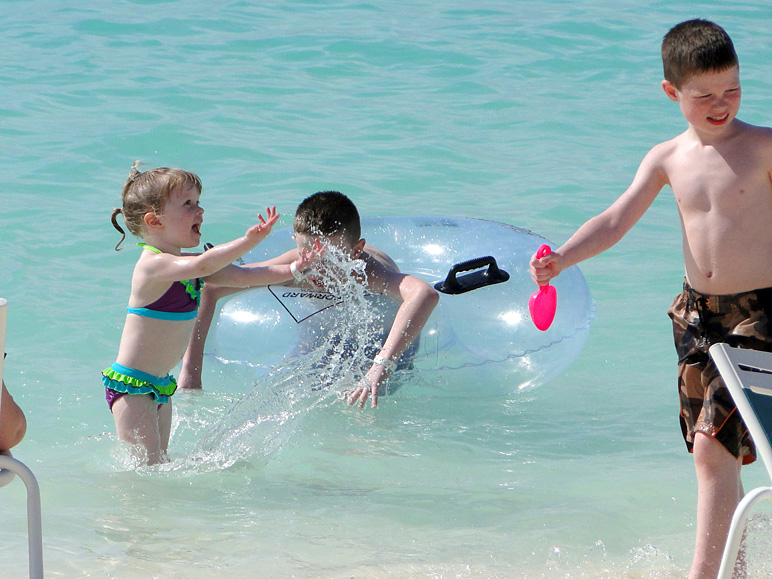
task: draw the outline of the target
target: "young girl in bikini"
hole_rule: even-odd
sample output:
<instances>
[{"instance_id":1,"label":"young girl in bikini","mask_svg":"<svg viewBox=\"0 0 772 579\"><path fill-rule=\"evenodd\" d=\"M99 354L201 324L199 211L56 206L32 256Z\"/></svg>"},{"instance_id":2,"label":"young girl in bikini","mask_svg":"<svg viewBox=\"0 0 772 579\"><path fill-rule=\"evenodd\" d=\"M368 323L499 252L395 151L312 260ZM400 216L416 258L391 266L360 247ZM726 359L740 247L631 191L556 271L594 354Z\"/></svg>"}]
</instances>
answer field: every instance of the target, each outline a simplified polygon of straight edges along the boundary
<instances>
[{"instance_id":1,"label":"young girl in bikini","mask_svg":"<svg viewBox=\"0 0 772 579\"><path fill-rule=\"evenodd\" d=\"M165 460L171 429L171 397L176 388L176 381L169 373L181 360L190 339L197 311L202 280L241 287L272 284L293 278L293 272L304 271L316 256L311 249L289 265L255 264L242 268L231 263L253 248L268 235L279 216L273 207L267 209L267 219L258 214L259 223L250 227L242 237L214 247L202 254L183 253L181 249L199 246L204 209L198 204L203 185L195 174L178 169L158 168L140 172L136 162L122 190L122 209L114 209L112 216L113 225L122 235L116 251L126 236L116 219L122 213L128 231L145 242L133 273L127 314L116 362L102 373L107 402L114 416L118 438L138 446L149 465Z\"/></svg>"}]
</instances>

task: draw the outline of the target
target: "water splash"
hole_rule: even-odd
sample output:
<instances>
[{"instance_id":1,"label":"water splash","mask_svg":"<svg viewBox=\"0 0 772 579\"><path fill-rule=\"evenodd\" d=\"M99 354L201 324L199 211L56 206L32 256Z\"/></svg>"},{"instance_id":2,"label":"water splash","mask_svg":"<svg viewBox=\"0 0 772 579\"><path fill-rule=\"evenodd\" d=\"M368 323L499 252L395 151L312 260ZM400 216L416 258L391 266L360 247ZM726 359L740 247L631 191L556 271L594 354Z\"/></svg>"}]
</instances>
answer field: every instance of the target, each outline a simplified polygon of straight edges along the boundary
<instances>
[{"instance_id":1,"label":"water splash","mask_svg":"<svg viewBox=\"0 0 772 579\"><path fill-rule=\"evenodd\" d=\"M335 317L320 325L309 326L309 330L279 368L255 380L247 394L232 403L203 432L188 457L174 462L161 469L202 471L229 468L243 459L263 466L289 442L308 414L336 403L343 404L342 394L353 389L369 369L373 355L379 351L392 320L391 315L380 308L369 293L364 261L351 259L344 251L328 246L323 261L314 276L315 284L343 298L340 305L335 308Z\"/></svg>"}]
</instances>

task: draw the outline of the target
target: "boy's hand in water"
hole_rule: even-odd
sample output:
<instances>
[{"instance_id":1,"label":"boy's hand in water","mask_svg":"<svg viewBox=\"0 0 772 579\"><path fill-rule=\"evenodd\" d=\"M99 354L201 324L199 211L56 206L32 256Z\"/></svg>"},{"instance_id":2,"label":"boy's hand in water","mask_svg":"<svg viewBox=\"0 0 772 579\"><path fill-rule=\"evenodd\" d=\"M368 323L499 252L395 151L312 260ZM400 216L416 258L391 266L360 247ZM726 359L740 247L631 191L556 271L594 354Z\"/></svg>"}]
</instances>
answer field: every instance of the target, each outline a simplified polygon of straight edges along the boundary
<instances>
[{"instance_id":1,"label":"boy's hand in water","mask_svg":"<svg viewBox=\"0 0 772 579\"><path fill-rule=\"evenodd\" d=\"M357 402L359 408L363 408L366 401L370 396L372 408L376 408L378 399L378 390L380 386L396 368L396 363L379 355L376 356L370 369L353 391L348 392L344 392L344 398L350 406Z\"/></svg>"},{"instance_id":2,"label":"boy's hand in water","mask_svg":"<svg viewBox=\"0 0 772 579\"><path fill-rule=\"evenodd\" d=\"M371 408L377 408L377 384L370 384L366 376L362 380L353 391L348 391L344 392L344 399L350 406L357 402L358 408L363 408L368 397L372 394L371 399Z\"/></svg>"},{"instance_id":3,"label":"boy's hand in water","mask_svg":"<svg viewBox=\"0 0 772 579\"><path fill-rule=\"evenodd\" d=\"M273 226L279 218L279 215L276 211L275 206L266 208L267 218L264 219L262 215L258 214L259 223L249 228L245 235L247 238L254 239L261 241L270 233Z\"/></svg>"}]
</instances>

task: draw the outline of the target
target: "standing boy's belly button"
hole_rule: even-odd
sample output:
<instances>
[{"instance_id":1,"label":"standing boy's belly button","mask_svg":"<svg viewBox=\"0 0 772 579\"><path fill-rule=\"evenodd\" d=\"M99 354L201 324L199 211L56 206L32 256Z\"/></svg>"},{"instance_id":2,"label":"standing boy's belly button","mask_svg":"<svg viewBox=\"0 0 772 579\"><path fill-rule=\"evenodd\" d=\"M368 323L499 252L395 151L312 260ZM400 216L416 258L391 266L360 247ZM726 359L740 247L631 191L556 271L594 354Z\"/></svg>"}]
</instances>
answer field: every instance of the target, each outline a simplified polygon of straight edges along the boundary
<instances>
[{"instance_id":1,"label":"standing boy's belly button","mask_svg":"<svg viewBox=\"0 0 772 579\"><path fill-rule=\"evenodd\" d=\"M696 276L691 276L687 274L686 279L690 286L696 291L702 294L719 296L726 295L733 295L772 287L772 280L759 279L739 280L735 278L728 278L714 275Z\"/></svg>"},{"instance_id":2,"label":"standing boy's belly button","mask_svg":"<svg viewBox=\"0 0 772 579\"><path fill-rule=\"evenodd\" d=\"M707 247L691 243L685 247L684 258L687 279L694 289L705 294L719 295L734 294L764 288L772 287L772 252L760 251L763 240L750 242L746 245L733 240L722 239L722 243L718 245L714 243ZM698 247L698 250L690 251L693 247Z\"/></svg>"}]
</instances>

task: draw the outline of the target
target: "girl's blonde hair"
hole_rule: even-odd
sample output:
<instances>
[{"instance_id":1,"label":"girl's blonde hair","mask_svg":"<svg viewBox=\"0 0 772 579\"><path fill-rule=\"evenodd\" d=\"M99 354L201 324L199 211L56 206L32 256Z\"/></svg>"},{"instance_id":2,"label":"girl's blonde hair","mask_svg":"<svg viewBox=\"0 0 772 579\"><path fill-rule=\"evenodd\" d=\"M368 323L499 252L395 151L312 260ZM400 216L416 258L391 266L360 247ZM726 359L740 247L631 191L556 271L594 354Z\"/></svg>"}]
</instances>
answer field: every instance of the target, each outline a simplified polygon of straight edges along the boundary
<instances>
[{"instance_id":1,"label":"girl's blonde hair","mask_svg":"<svg viewBox=\"0 0 772 579\"><path fill-rule=\"evenodd\" d=\"M113 225L122 235L121 239L115 248L118 252L126 234L117 221L117 215L122 214L126 225L130 233L141 238L145 214L150 212L160 215L164 206L174 191L187 185L195 187L200 194L203 190L200 178L193 173L180 169L162 167L151 169L141 173L138 168L141 162L135 161L122 190L122 208L113 209L111 220Z\"/></svg>"}]
</instances>

